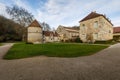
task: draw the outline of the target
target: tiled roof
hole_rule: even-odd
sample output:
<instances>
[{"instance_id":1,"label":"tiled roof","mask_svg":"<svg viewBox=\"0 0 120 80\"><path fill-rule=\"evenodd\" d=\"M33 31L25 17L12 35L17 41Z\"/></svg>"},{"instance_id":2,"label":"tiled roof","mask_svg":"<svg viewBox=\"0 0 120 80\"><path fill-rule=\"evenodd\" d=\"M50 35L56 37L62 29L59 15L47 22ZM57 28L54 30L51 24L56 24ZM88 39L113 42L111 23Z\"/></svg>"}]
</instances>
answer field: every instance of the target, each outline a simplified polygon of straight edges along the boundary
<instances>
[{"instance_id":1,"label":"tiled roof","mask_svg":"<svg viewBox=\"0 0 120 80\"><path fill-rule=\"evenodd\" d=\"M75 30L79 30L79 27L65 27L63 28Z\"/></svg>"},{"instance_id":2,"label":"tiled roof","mask_svg":"<svg viewBox=\"0 0 120 80\"><path fill-rule=\"evenodd\" d=\"M66 31L74 33L79 33L79 31L78 31L66 30Z\"/></svg>"},{"instance_id":3,"label":"tiled roof","mask_svg":"<svg viewBox=\"0 0 120 80\"><path fill-rule=\"evenodd\" d=\"M77 30L79 30L79 26L75 26L71 27L67 26L68 27L61 25L60 25L57 27L61 27L65 29Z\"/></svg>"},{"instance_id":4,"label":"tiled roof","mask_svg":"<svg viewBox=\"0 0 120 80\"><path fill-rule=\"evenodd\" d=\"M41 26L37 20L35 20L27 27L41 27Z\"/></svg>"},{"instance_id":5,"label":"tiled roof","mask_svg":"<svg viewBox=\"0 0 120 80\"><path fill-rule=\"evenodd\" d=\"M101 16L102 16L112 25L113 25L109 19L108 21L108 17L107 19L105 15L94 12L92 12L89 14L84 18L80 21L79 22L85 21L91 19Z\"/></svg>"},{"instance_id":6,"label":"tiled roof","mask_svg":"<svg viewBox=\"0 0 120 80\"><path fill-rule=\"evenodd\" d=\"M120 33L120 27L114 27L113 29L113 33Z\"/></svg>"},{"instance_id":7,"label":"tiled roof","mask_svg":"<svg viewBox=\"0 0 120 80\"><path fill-rule=\"evenodd\" d=\"M43 31L43 35L48 36L52 35L57 37L58 36L59 36L57 32L49 31Z\"/></svg>"}]
</instances>

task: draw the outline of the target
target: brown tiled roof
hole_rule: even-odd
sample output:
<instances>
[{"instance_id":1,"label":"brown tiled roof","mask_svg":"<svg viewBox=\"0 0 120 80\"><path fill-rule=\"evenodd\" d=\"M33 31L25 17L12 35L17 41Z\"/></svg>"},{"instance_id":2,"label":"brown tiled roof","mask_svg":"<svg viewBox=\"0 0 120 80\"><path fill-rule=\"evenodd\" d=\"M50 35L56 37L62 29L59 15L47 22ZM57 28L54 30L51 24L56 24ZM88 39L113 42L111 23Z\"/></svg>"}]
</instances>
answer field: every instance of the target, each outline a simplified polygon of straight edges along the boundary
<instances>
[{"instance_id":1,"label":"brown tiled roof","mask_svg":"<svg viewBox=\"0 0 120 80\"><path fill-rule=\"evenodd\" d=\"M43 35L48 36L52 35L57 37L58 36L59 36L57 32L49 31L43 31Z\"/></svg>"},{"instance_id":2,"label":"brown tiled roof","mask_svg":"<svg viewBox=\"0 0 120 80\"><path fill-rule=\"evenodd\" d=\"M75 30L79 30L79 27L65 27L63 28Z\"/></svg>"},{"instance_id":3,"label":"brown tiled roof","mask_svg":"<svg viewBox=\"0 0 120 80\"><path fill-rule=\"evenodd\" d=\"M113 29L113 33L120 33L120 27L114 27Z\"/></svg>"},{"instance_id":4,"label":"brown tiled roof","mask_svg":"<svg viewBox=\"0 0 120 80\"><path fill-rule=\"evenodd\" d=\"M112 25L114 24L110 23L112 22L108 20L108 17L107 19L105 15L94 12L92 12L89 14L84 18L80 21L79 22L85 21L91 19L101 16L102 16Z\"/></svg>"},{"instance_id":5,"label":"brown tiled roof","mask_svg":"<svg viewBox=\"0 0 120 80\"><path fill-rule=\"evenodd\" d=\"M35 20L27 27L42 27L37 20Z\"/></svg>"},{"instance_id":6,"label":"brown tiled roof","mask_svg":"<svg viewBox=\"0 0 120 80\"><path fill-rule=\"evenodd\" d=\"M79 33L79 30L78 32L76 31L66 30L66 31L74 33Z\"/></svg>"}]
</instances>

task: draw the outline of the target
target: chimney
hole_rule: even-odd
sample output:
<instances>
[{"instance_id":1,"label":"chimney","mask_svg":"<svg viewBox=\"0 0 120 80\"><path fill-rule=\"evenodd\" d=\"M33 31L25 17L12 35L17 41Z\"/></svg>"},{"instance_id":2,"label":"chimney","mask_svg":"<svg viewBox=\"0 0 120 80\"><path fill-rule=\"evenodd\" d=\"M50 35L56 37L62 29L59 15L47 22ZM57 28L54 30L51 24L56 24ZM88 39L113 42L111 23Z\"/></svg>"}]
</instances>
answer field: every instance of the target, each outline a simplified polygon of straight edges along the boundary
<instances>
[{"instance_id":1,"label":"chimney","mask_svg":"<svg viewBox=\"0 0 120 80\"><path fill-rule=\"evenodd\" d=\"M95 13L97 12L95 11L91 11Z\"/></svg>"}]
</instances>

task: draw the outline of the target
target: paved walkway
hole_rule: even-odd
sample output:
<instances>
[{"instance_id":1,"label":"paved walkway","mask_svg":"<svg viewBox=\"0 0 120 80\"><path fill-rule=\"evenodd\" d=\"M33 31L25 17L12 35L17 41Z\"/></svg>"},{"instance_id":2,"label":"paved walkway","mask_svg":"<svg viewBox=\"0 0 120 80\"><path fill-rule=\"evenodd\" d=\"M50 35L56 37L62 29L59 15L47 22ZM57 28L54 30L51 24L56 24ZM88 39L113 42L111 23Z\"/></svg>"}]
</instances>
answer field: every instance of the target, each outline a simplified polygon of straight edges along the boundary
<instances>
[{"instance_id":1,"label":"paved walkway","mask_svg":"<svg viewBox=\"0 0 120 80\"><path fill-rule=\"evenodd\" d=\"M3 46L0 46L0 61L5 54L6 53L8 52L6 51L10 50L8 49L12 47L11 46L15 43L3 43Z\"/></svg>"},{"instance_id":2,"label":"paved walkway","mask_svg":"<svg viewBox=\"0 0 120 80\"><path fill-rule=\"evenodd\" d=\"M118 44L116 44L96 54L89 56L73 58L65 58L47 57L42 57L44 56L30 58L14 60L0 60L0 80L120 80L120 43ZM9 45L5 45L7 46L0 47L0 58L4 55L6 51L10 46Z\"/></svg>"}]
</instances>

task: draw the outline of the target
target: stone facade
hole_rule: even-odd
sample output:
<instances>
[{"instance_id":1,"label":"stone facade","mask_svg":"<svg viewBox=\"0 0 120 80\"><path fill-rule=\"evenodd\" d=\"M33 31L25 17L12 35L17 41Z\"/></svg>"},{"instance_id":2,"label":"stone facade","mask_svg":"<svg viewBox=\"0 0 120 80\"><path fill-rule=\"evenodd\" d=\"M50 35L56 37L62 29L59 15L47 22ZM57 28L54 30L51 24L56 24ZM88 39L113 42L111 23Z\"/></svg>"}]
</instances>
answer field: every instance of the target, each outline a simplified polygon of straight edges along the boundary
<instances>
[{"instance_id":1,"label":"stone facade","mask_svg":"<svg viewBox=\"0 0 120 80\"><path fill-rule=\"evenodd\" d=\"M61 41L65 41L68 40L73 39L79 36L79 28L75 27L69 27L61 26L62 25L58 26L57 31L58 35L59 33L60 39Z\"/></svg>"},{"instance_id":2,"label":"stone facade","mask_svg":"<svg viewBox=\"0 0 120 80\"><path fill-rule=\"evenodd\" d=\"M90 14L80 21L80 29L79 34L80 32L79 36L80 34L80 39L84 42L90 42L88 41L92 42L104 40L109 40L113 39L113 25L112 24L104 15L96 13L97 12L94 12L90 13Z\"/></svg>"},{"instance_id":3,"label":"stone facade","mask_svg":"<svg viewBox=\"0 0 120 80\"><path fill-rule=\"evenodd\" d=\"M42 43L42 28L40 24L35 20L28 26L27 31L27 42L30 43Z\"/></svg>"},{"instance_id":4,"label":"stone facade","mask_svg":"<svg viewBox=\"0 0 120 80\"><path fill-rule=\"evenodd\" d=\"M57 33L58 32L52 31L43 31L43 39L44 43L49 42L59 42L60 41L59 36Z\"/></svg>"}]
</instances>

